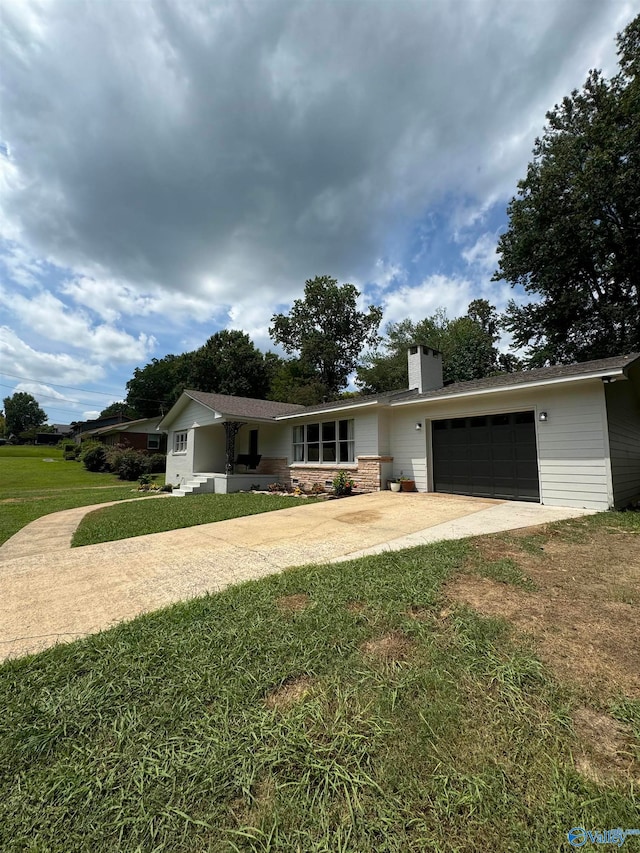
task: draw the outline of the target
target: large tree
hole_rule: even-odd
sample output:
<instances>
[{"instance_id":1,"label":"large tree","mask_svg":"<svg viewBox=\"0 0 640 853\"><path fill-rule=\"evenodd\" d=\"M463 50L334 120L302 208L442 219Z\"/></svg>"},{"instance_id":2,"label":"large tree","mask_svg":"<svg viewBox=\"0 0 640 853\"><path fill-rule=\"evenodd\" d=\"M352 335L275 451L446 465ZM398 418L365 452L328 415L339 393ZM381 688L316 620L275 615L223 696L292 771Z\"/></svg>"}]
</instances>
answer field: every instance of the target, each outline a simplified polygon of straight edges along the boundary
<instances>
[{"instance_id":1,"label":"large tree","mask_svg":"<svg viewBox=\"0 0 640 853\"><path fill-rule=\"evenodd\" d=\"M102 410L99 415L99 418L103 418L122 415L126 417L133 418L137 417L137 412L129 405L123 401L118 401L112 403Z\"/></svg>"},{"instance_id":2,"label":"large tree","mask_svg":"<svg viewBox=\"0 0 640 853\"><path fill-rule=\"evenodd\" d=\"M282 345L287 354L297 354L302 369L314 371L330 396L336 396L347 383L349 375L355 368L360 353L366 345L374 346L378 340L377 332L382 316L382 308L370 305L367 311L360 311L357 306L359 292L353 284L339 285L336 279L326 275L305 281L304 299L295 300L289 314L274 314L269 332L273 340Z\"/></svg>"},{"instance_id":3,"label":"large tree","mask_svg":"<svg viewBox=\"0 0 640 853\"><path fill-rule=\"evenodd\" d=\"M212 335L202 347L187 356L187 387L197 390L224 394L265 399L269 388L269 375L264 355L255 346L247 334L237 330L223 330Z\"/></svg>"},{"instance_id":4,"label":"large tree","mask_svg":"<svg viewBox=\"0 0 640 853\"><path fill-rule=\"evenodd\" d=\"M270 366L267 358L254 345L247 334L236 330L223 330L212 335L203 346L194 351L153 360L142 368L136 368L132 379L127 382L127 405L141 417L151 417L165 413L176 401L185 388L207 392L253 397L264 399L269 389Z\"/></svg>"},{"instance_id":5,"label":"large tree","mask_svg":"<svg viewBox=\"0 0 640 853\"><path fill-rule=\"evenodd\" d=\"M5 427L7 435L17 436L30 430L35 430L47 423L47 415L39 405L35 397L25 392L17 392L10 396L5 398L3 402L6 423Z\"/></svg>"},{"instance_id":6,"label":"large tree","mask_svg":"<svg viewBox=\"0 0 640 853\"><path fill-rule=\"evenodd\" d=\"M408 319L388 325L382 348L365 355L357 373L357 383L366 394L406 388L408 384L407 349L414 342L427 344L443 352L443 377L446 382L463 381L482 378L502 370L511 370L515 368L514 360L501 355L495 345L498 338L498 316L494 307L487 300L479 299L470 303L467 314L450 320L443 309L417 323Z\"/></svg>"},{"instance_id":7,"label":"large tree","mask_svg":"<svg viewBox=\"0 0 640 853\"><path fill-rule=\"evenodd\" d=\"M530 365L586 360L640 350L640 15L618 37L619 73L608 81L597 71L591 71L581 91L575 90L549 113L542 137L536 140L528 170L508 208L509 228L499 241L500 261L494 279L505 279L535 297L535 301L519 307L511 301L504 321L517 347L527 347Z\"/></svg>"},{"instance_id":8,"label":"large tree","mask_svg":"<svg viewBox=\"0 0 640 853\"><path fill-rule=\"evenodd\" d=\"M177 355L170 354L161 359L154 359L142 368L135 368L133 378L127 382L127 405L141 417L153 417L166 413L175 402L186 385L186 381L188 370L186 355Z\"/></svg>"}]
</instances>

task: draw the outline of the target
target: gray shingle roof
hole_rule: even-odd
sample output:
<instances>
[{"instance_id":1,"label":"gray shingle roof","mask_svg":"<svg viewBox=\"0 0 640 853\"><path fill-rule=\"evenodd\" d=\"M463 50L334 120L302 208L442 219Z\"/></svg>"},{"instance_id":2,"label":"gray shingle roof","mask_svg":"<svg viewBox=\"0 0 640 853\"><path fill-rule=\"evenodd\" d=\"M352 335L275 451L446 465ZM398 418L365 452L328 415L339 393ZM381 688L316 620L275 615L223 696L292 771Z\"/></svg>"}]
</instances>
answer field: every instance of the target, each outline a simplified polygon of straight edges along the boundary
<instances>
[{"instance_id":1,"label":"gray shingle roof","mask_svg":"<svg viewBox=\"0 0 640 853\"><path fill-rule=\"evenodd\" d=\"M300 407L300 413L307 414L321 413L323 411L346 408L352 408L371 403L379 402L385 404L401 399L408 399L417 396L418 391L405 389L397 391L386 392L370 395L365 395L343 399L339 399L324 403L304 407Z\"/></svg>"},{"instance_id":2,"label":"gray shingle roof","mask_svg":"<svg viewBox=\"0 0 640 853\"><path fill-rule=\"evenodd\" d=\"M222 415L243 418L272 419L279 415L290 414L304 410L303 406L292 404L210 393L188 390L183 391L192 399L217 412Z\"/></svg>"},{"instance_id":3,"label":"gray shingle roof","mask_svg":"<svg viewBox=\"0 0 640 853\"><path fill-rule=\"evenodd\" d=\"M577 378L595 373L605 373L609 371L615 371L626 368L639 358L640 354L631 354L568 365L558 365L510 373L504 373L494 376L470 381L453 383L442 388L424 393L417 397L421 400L425 400L463 393L469 393L502 388L510 388L554 379Z\"/></svg>"}]
</instances>

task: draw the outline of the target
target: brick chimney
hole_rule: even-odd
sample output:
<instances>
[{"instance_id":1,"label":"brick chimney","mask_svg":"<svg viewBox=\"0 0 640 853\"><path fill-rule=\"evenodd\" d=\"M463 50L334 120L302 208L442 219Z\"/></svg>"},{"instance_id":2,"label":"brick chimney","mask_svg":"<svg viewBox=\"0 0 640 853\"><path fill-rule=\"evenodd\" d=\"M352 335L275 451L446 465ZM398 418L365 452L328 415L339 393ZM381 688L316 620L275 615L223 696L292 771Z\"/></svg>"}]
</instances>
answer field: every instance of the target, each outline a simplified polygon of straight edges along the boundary
<instances>
[{"instance_id":1,"label":"brick chimney","mask_svg":"<svg viewBox=\"0 0 640 853\"><path fill-rule=\"evenodd\" d=\"M417 389L420 394L443 387L442 353L425 345L414 345L409 347L408 354L409 390Z\"/></svg>"}]
</instances>

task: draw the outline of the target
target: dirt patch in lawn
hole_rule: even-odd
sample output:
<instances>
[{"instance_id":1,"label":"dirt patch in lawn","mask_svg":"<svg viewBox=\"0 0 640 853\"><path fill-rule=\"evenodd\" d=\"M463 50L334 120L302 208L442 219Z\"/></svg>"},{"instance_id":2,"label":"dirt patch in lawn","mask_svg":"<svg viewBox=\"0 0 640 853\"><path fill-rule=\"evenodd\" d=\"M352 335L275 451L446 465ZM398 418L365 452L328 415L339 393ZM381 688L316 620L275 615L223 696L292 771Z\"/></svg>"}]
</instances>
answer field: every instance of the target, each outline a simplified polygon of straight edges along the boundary
<instances>
[{"instance_id":1,"label":"dirt patch in lawn","mask_svg":"<svg viewBox=\"0 0 640 853\"><path fill-rule=\"evenodd\" d=\"M290 708L302 700L305 696L311 692L314 683L313 679L309 676L304 675L287 680L281 685L269 693L265 698L265 703L268 708L284 711Z\"/></svg>"},{"instance_id":2,"label":"dirt patch in lawn","mask_svg":"<svg viewBox=\"0 0 640 853\"><path fill-rule=\"evenodd\" d=\"M640 766L634 759L633 735L630 728L606 714L587 707L580 707L573 714L574 727L578 741L578 748L574 757L576 766L580 773L598 783L606 783L614 777L625 777L640 782Z\"/></svg>"},{"instance_id":3,"label":"dirt patch in lawn","mask_svg":"<svg viewBox=\"0 0 640 853\"><path fill-rule=\"evenodd\" d=\"M362 652L368 657L385 663L389 663L407 660L414 644L410 637L409 637L401 631L393 631L383 636L366 641L361 647Z\"/></svg>"},{"instance_id":4,"label":"dirt patch in lawn","mask_svg":"<svg viewBox=\"0 0 640 853\"><path fill-rule=\"evenodd\" d=\"M281 597L277 599L276 603L279 609L284 612L300 612L305 610L310 605L311 601L310 597L304 593L300 593L298 594L293 594Z\"/></svg>"},{"instance_id":5,"label":"dirt patch in lawn","mask_svg":"<svg viewBox=\"0 0 640 853\"><path fill-rule=\"evenodd\" d=\"M615 528L600 528L577 523L569 528L538 527L480 538L474 542L474 551L465 568L467 573L456 577L445 587L449 598L469 605L485 615L504 617L521 630L533 635L540 655L562 681L581 684L589 693L613 695L621 691L632 698L640 698L640 537ZM530 591L481 576L484 564L506 558L512 559L522 573L533 580L537 590Z\"/></svg>"}]
</instances>

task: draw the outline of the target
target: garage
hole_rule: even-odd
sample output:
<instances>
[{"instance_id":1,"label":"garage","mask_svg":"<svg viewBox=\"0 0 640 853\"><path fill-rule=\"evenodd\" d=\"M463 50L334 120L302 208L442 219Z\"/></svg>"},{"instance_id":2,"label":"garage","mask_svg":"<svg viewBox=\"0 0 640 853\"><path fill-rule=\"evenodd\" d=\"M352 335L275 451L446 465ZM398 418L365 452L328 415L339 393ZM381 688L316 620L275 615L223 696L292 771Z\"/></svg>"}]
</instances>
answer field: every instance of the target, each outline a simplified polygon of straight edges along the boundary
<instances>
[{"instance_id":1,"label":"garage","mask_svg":"<svg viewBox=\"0 0 640 853\"><path fill-rule=\"evenodd\" d=\"M513 500L539 501L540 497L534 411L445 419L432 421L432 439L434 490L438 492Z\"/></svg>"}]
</instances>

